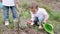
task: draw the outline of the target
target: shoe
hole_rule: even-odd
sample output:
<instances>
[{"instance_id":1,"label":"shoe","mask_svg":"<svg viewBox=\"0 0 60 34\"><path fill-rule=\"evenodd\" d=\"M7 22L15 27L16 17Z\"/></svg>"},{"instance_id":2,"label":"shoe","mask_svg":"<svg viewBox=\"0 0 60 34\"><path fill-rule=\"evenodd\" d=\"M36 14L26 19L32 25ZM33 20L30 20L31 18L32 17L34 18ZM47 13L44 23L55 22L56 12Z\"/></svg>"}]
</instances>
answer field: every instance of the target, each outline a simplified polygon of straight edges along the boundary
<instances>
[{"instance_id":1,"label":"shoe","mask_svg":"<svg viewBox=\"0 0 60 34\"><path fill-rule=\"evenodd\" d=\"M5 25L8 26L9 25L9 21L5 21Z\"/></svg>"},{"instance_id":2,"label":"shoe","mask_svg":"<svg viewBox=\"0 0 60 34\"><path fill-rule=\"evenodd\" d=\"M33 22L29 25L33 26L35 24Z\"/></svg>"},{"instance_id":3,"label":"shoe","mask_svg":"<svg viewBox=\"0 0 60 34\"><path fill-rule=\"evenodd\" d=\"M39 26L39 29L43 29L43 26Z\"/></svg>"}]
</instances>

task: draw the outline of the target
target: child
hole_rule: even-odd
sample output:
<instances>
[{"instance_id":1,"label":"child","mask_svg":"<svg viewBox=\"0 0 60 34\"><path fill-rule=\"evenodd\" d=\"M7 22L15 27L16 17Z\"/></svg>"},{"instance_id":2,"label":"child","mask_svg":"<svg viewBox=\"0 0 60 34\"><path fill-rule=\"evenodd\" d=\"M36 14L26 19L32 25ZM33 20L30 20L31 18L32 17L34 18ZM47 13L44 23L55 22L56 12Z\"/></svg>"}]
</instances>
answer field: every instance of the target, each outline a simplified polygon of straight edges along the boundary
<instances>
[{"instance_id":1,"label":"child","mask_svg":"<svg viewBox=\"0 0 60 34\"><path fill-rule=\"evenodd\" d=\"M47 22L49 16L45 9L43 8L39 8L37 3L36 2L32 2L30 5L30 10L31 16L31 20L30 20L26 22L30 23L30 25L38 24L37 23L39 20L39 29L43 29L42 24Z\"/></svg>"},{"instance_id":2,"label":"child","mask_svg":"<svg viewBox=\"0 0 60 34\"><path fill-rule=\"evenodd\" d=\"M13 17L14 21L13 19L14 23L14 27L15 26L18 24L16 23L18 19L17 13L16 10L17 12L16 8L15 3L18 4L18 0L2 0L3 5L4 15L5 24L6 26L9 25L9 18L8 20L9 12L9 7L12 11Z\"/></svg>"}]
</instances>

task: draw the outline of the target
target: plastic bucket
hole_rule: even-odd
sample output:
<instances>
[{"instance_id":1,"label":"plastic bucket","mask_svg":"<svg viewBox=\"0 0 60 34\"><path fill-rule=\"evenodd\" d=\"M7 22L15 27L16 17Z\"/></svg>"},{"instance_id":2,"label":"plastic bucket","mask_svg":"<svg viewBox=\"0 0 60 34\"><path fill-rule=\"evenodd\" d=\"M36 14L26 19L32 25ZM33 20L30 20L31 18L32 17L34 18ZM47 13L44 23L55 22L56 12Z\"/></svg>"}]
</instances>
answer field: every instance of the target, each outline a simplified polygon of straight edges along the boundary
<instances>
[{"instance_id":1,"label":"plastic bucket","mask_svg":"<svg viewBox=\"0 0 60 34\"><path fill-rule=\"evenodd\" d=\"M43 24L44 29L49 33L52 34L54 34L53 27L51 24L44 23L46 24Z\"/></svg>"}]
</instances>

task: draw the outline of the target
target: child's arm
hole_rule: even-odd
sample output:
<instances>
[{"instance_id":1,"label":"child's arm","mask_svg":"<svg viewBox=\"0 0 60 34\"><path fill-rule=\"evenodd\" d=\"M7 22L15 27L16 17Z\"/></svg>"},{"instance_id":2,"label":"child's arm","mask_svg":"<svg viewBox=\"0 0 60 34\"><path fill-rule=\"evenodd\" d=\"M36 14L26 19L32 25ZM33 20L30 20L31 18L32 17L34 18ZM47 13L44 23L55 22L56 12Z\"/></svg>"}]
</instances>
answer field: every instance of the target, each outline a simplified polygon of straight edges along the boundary
<instances>
[{"instance_id":1,"label":"child's arm","mask_svg":"<svg viewBox=\"0 0 60 34\"><path fill-rule=\"evenodd\" d=\"M45 9L43 11L44 17L45 17L43 22L46 23L49 17L49 16Z\"/></svg>"},{"instance_id":2,"label":"child's arm","mask_svg":"<svg viewBox=\"0 0 60 34\"><path fill-rule=\"evenodd\" d=\"M19 2L19 0L15 0L15 3L18 4Z\"/></svg>"},{"instance_id":3,"label":"child's arm","mask_svg":"<svg viewBox=\"0 0 60 34\"><path fill-rule=\"evenodd\" d=\"M31 15L31 20L34 21L35 17L34 19L34 14L31 12L30 11Z\"/></svg>"},{"instance_id":4,"label":"child's arm","mask_svg":"<svg viewBox=\"0 0 60 34\"><path fill-rule=\"evenodd\" d=\"M44 17L46 17L44 19L44 23L46 23L49 17L46 13Z\"/></svg>"}]
</instances>

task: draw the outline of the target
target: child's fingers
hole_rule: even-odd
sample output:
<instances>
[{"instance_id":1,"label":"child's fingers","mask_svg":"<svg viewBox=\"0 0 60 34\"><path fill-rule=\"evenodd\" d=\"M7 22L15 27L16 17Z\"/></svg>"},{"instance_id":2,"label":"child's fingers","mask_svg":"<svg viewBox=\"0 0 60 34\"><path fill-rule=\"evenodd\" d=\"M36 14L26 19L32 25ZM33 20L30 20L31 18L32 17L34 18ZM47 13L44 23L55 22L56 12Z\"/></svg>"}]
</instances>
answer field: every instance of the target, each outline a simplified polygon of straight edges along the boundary
<instances>
[{"instance_id":1,"label":"child's fingers","mask_svg":"<svg viewBox=\"0 0 60 34\"><path fill-rule=\"evenodd\" d=\"M32 22L32 20L29 21Z\"/></svg>"},{"instance_id":2,"label":"child's fingers","mask_svg":"<svg viewBox=\"0 0 60 34\"><path fill-rule=\"evenodd\" d=\"M42 21L45 23L48 21L46 20Z\"/></svg>"},{"instance_id":3,"label":"child's fingers","mask_svg":"<svg viewBox=\"0 0 60 34\"><path fill-rule=\"evenodd\" d=\"M26 22L29 24L31 24L31 22L29 21Z\"/></svg>"}]
</instances>

